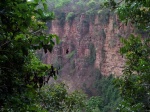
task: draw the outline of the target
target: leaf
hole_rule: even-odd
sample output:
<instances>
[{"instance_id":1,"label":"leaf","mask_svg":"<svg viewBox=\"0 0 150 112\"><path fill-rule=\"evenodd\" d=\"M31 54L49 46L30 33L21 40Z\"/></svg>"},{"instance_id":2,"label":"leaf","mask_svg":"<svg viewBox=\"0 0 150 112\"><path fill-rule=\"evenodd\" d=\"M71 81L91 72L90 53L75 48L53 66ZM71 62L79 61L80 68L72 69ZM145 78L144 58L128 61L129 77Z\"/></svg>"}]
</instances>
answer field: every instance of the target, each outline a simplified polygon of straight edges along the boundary
<instances>
[{"instance_id":1,"label":"leaf","mask_svg":"<svg viewBox=\"0 0 150 112\"><path fill-rule=\"evenodd\" d=\"M55 81L57 78L56 74L54 77Z\"/></svg>"},{"instance_id":2,"label":"leaf","mask_svg":"<svg viewBox=\"0 0 150 112\"><path fill-rule=\"evenodd\" d=\"M58 36L56 34L55 36L56 40L56 44L59 44L60 42L60 40Z\"/></svg>"},{"instance_id":3,"label":"leaf","mask_svg":"<svg viewBox=\"0 0 150 112\"><path fill-rule=\"evenodd\" d=\"M48 8L47 4L45 3L43 3L44 10L47 10Z\"/></svg>"},{"instance_id":4,"label":"leaf","mask_svg":"<svg viewBox=\"0 0 150 112\"><path fill-rule=\"evenodd\" d=\"M33 86L28 84L26 86L29 88L33 88Z\"/></svg>"},{"instance_id":5,"label":"leaf","mask_svg":"<svg viewBox=\"0 0 150 112\"><path fill-rule=\"evenodd\" d=\"M39 3L39 0L34 0L35 3Z\"/></svg>"},{"instance_id":6,"label":"leaf","mask_svg":"<svg viewBox=\"0 0 150 112\"><path fill-rule=\"evenodd\" d=\"M37 12L39 15L43 17L43 13L42 9L38 9Z\"/></svg>"},{"instance_id":7,"label":"leaf","mask_svg":"<svg viewBox=\"0 0 150 112\"><path fill-rule=\"evenodd\" d=\"M42 3L45 3L45 0L42 0Z\"/></svg>"}]
</instances>

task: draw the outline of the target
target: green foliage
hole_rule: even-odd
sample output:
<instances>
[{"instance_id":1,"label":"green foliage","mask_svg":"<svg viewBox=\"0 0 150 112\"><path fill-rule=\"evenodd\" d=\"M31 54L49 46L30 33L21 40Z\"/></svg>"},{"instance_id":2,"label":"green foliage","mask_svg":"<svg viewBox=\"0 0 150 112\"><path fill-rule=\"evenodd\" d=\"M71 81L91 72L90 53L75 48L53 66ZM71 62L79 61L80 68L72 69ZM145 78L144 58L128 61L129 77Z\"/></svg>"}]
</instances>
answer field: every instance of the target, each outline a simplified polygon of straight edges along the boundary
<instances>
[{"instance_id":1,"label":"green foliage","mask_svg":"<svg viewBox=\"0 0 150 112\"><path fill-rule=\"evenodd\" d=\"M104 10L100 10L98 11L99 17L99 21L100 21L102 25L107 25L109 23L110 11L109 9L102 9Z\"/></svg>"},{"instance_id":2,"label":"green foliage","mask_svg":"<svg viewBox=\"0 0 150 112\"><path fill-rule=\"evenodd\" d=\"M124 55L126 59L126 62L122 77L116 80L116 83L119 88L120 88L120 92L123 99L123 101L119 108L122 111L128 112L133 111L137 112L140 111L150 111L150 104L149 100L150 96L150 77L149 73L150 69L150 39L146 39L142 40L141 39L140 37L136 37L132 35L131 35L128 40L124 39L122 39L122 41L124 45L120 50L122 55Z\"/></svg>"},{"instance_id":3,"label":"green foliage","mask_svg":"<svg viewBox=\"0 0 150 112\"><path fill-rule=\"evenodd\" d=\"M8 99L6 100L8 101L1 109L2 112L19 112L17 111L22 112L28 111L37 112L45 112L41 107L39 104L35 103L37 96L37 92L33 97L33 93L31 92L29 92L30 91L32 90L29 90L28 92L25 92L21 96L17 94L15 97L11 97Z\"/></svg>"},{"instance_id":4,"label":"green foliage","mask_svg":"<svg viewBox=\"0 0 150 112\"><path fill-rule=\"evenodd\" d=\"M86 95L79 91L75 91L71 93L68 93L64 84L51 84L53 85L48 85L44 86L38 91L34 91L34 95L32 90L25 92L22 96L18 95L14 97L10 97L9 102L2 110L2 111L7 112L5 111L18 112L27 112L25 111L34 112L63 112L79 112L79 110L81 110L86 107L85 103L86 97Z\"/></svg>"},{"instance_id":5,"label":"green foliage","mask_svg":"<svg viewBox=\"0 0 150 112\"><path fill-rule=\"evenodd\" d=\"M35 57L34 53L30 52L28 56L25 60L26 64L22 65L22 71L19 70L21 69L17 70L23 73L14 74L17 73L17 72L16 72L8 76L10 77L7 79L7 76L4 76L4 74L1 74L1 90L2 90L0 94L1 98L0 96L1 101L4 101L4 103L2 106L1 111L9 111L13 112L20 111L20 112L27 111L31 111L31 110L36 112L39 111L43 111L39 103L38 105L36 100L38 96L36 89L37 88L41 86L42 86L42 84L38 78L40 79L48 73L48 69L50 69L50 66L42 63ZM36 76L31 74L33 74L37 74L37 78L34 77ZM7 80L10 82L7 82L7 85L5 85ZM3 89L4 86L8 88ZM9 71L11 74L12 70L11 69L11 72ZM4 72L6 71L2 71L2 73ZM11 95L10 93L11 91ZM20 75L22 76L19 76ZM5 81L4 79L5 78ZM12 88L9 88L10 87Z\"/></svg>"},{"instance_id":6,"label":"green foliage","mask_svg":"<svg viewBox=\"0 0 150 112\"><path fill-rule=\"evenodd\" d=\"M89 99L88 100L86 104L86 112L100 112L99 107L102 103L102 100L100 96L93 96Z\"/></svg>"},{"instance_id":7,"label":"green foliage","mask_svg":"<svg viewBox=\"0 0 150 112\"><path fill-rule=\"evenodd\" d=\"M96 4L97 3L93 0L90 0L86 5L89 7L94 8Z\"/></svg>"},{"instance_id":8,"label":"green foliage","mask_svg":"<svg viewBox=\"0 0 150 112\"><path fill-rule=\"evenodd\" d=\"M149 101L150 95L150 77L149 73L150 69L150 40L148 39L142 39L138 36L131 35L126 41L126 39L122 39L122 43L125 45L120 49L121 54L125 56L126 60L125 66L124 68L122 77L121 77L116 80L116 84L119 88L121 96L122 96L123 100L118 109L119 111L128 112L146 112L150 111L150 99ZM144 30L149 31L150 22L149 20L150 14L149 16L150 10L150 1L148 0L123 0L120 2L115 2L114 0L110 0L110 1L105 2L105 5L112 7L110 8L115 8L117 12L120 19L121 20L126 23L130 22L140 29ZM146 38L149 38L149 34L148 37Z\"/></svg>"},{"instance_id":9,"label":"green foliage","mask_svg":"<svg viewBox=\"0 0 150 112\"><path fill-rule=\"evenodd\" d=\"M84 1L80 0L77 2L76 3L76 4L82 6L84 3Z\"/></svg>"},{"instance_id":10,"label":"green foliage","mask_svg":"<svg viewBox=\"0 0 150 112\"><path fill-rule=\"evenodd\" d=\"M121 102L121 98L118 92L118 90L119 89L115 88L113 81L114 83L114 79L112 75L111 75L107 77L104 77L104 75L101 79L96 81L95 85L99 94L100 98L101 98L101 102L99 103L98 107L100 110L100 112L110 112L108 111L112 112L116 112L116 109L120 102Z\"/></svg>"},{"instance_id":11,"label":"green foliage","mask_svg":"<svg viewBox=\"0 0 150 112\"><path fill-rule=\"evenodd\" d=\"M96 57L96 52L94 44L90 43L92 44L89 44L89 48L90 52L89 56L86 57L85 60L88 64L89 65L93 65L95 61Z\"/></svg>"},{"instance_id":12,"label":"green foliage","mask_svg":"<svg viewBox=\"0 0 150 112\"><path fill-rule=\"evenodd\" d=\"M47 7L44 0L35 0L30 2L17 0L2 0L0 3L0 86L0 111L6 111L17 112L17 111L21 112L30 111L33 109L33 111L41 111L40 106L36 105L36 101L37 89L43 86L45 82L43 77L56 75L54 70L53 72L52 69L54 67L43 64L36 58L34 54L35 50L43 48L45 52L52 51L52 49L55 44L54 39L58 44L59 40L56 35L49 34L51 35L46 34L46 27L45 23L47 19L50 20L54 18L53 13L47 13ZM42 4L43 9L39 9L39 4Z\"/></svg>"},{"instance_id":13,"label":"green foliage","mask_svg":"<svg viewBox=\"0 0 150 112\"><path fill-rule=\"evenodd\" d=\"M58 25L59 24L62 28L64 26L66 18L66 14L63 12L58 12L57 14L57 18L59 21Z\"/></svg>"},{"instance_id":14,"label":"green foliage","mask_svg":"<svg viewBox=\"0 0 150 112\"><path fill-rule=\"evenodd\" d=\"M49 4L49 6L53 6L52 7L56 9L60 9L70 3L70 0L52 0L54 1L47 0L47 4ZM51 5L51 4L52 4L53 5Z\"/></svg>"},{"instance_id":15,"label":"green foliage","mask_svg":"<svg viewBox=\"0 0 150 112\"><path fill-rule=\"evenodd\" d=\"M90 9L86 11L86 14L89 15L94 15L95 14L95 10L94 9Z\"/></svg>"},{"instance_id":16,"label":"green foliage","mask_svg":"<svg viewBox=\"0 0 150 112\"><path fill-rule=\"evenodd\" d=\"M105 5L111 7L112 9L116 9L116 11L120 19L121 20L127 23L127 22L131 22L135 24L137 26L142 29L142 28L145 29L149 29L150 23L149 16L150 18L149 12L150 14L150 1L148 0L125 0L119 1L111 0L107 0L107 2L105 2Z\"/></svg>"},{"instance_id":17,"label":"green foliage","mask_svg":"<svg viewBox=\"0 0 150 112\"><path fill-rule=\"evenodd\" d=\"M96 13L95 9L93 8L90 9L86 11L86 15L88 15L90 22L92 22L94 24Z\"/></svg>"},{"instance_id":18,"label":"green foliage","mask_svg":"<svg viewBox=\"0 0 150 112\"><path fill-rule=\"evenodd\" d=\"M64 84L53 84L55 85L46 86L42 87L40 91L39 92L39 100L42 105L42 108L48 110L46 111L57 112L76 112L83 109L85 106L85 102L84 102L86 98L86 95L81 92L77 91L71 92L73 93L68 93Z\"/></svg>"},{"instance_id":19,"label":"green foliage","mask_svg":"<svg viewBox=\"0 0 150 112\"><path fill-rule=\"evenodd\" d=\"M66 17L67 22L69 20L73 20L75 16L74 12L69 12Z\"/></svg>"},{"instance_id":20,"label":"green foliage","mask_svg":"<svg viewBox=\"0 0 150 112\"><path fill-rule=\"evenodd\" d=\"M75 17L75 13L73 12L69 12L66 17L66 20L70 23L68 24L72 25L72 23Z\"/></svg>"},{"instance_id":21,"label":"green foliage","mask_svg":"<svg viewBox=\"0 0 150 112\"><path fill-rule=\"evenodd\" d=\"M55 12L57 18L60 18L61 17L61 13L59 12L62 12L66 13L67 17L66 15L66 20L69 21L70 25L72 24L72 21L69 20L72 20L76 17L74 16L80 15L84 13L92 18L92 19L89 19L93 21L93 18L94 18L93 15L97 14L98 10L102 8L100 5L101 3L102 5L103 0L99 1L101 0L73 0L75 1L67 0L54 0L52 1L47 1L47 4L49 4L49 9Z\"/></svg>"}]
</instances>

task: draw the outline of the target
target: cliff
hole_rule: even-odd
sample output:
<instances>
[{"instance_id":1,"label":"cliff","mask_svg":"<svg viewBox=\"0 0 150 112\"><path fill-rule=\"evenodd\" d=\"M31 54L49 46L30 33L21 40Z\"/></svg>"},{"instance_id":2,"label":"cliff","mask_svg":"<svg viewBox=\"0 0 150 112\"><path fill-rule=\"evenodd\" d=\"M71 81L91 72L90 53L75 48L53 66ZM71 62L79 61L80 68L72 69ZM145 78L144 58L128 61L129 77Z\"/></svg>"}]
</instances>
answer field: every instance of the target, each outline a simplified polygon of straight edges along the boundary
<instances>
[{"instance_id":1,"label":"cliff","mask_svg":"<svg viewBox=\"0 0 150 112\"><path fill-rule=\"evenodd\" d=\"M68 85L69 89L69 90L80 89L78 88L83 89L87 94L92 95L96 93L96 92L93 85L96 80L100 79L102 75L109 76L107 75L113 74L117 76L121 75L124 63L124 59L120 54L118 49L122 46L120 42L120 37L126 37L130 34L134 32L133 28L129 25L125 25L120 22L119 21L116 15L112 14L108 11L104 11L106 12L102 12L102 14L91 17L87 16L84 14L79 15L73 19L69 21L67 21L63 23L62 24L60 20L54 20L50 25L49 33L53 33L58 35L60 38L61 42L59 45L55 46L52 53L48 53L42 57L45 63L49 64L53 64L56 68L60 68L58 77L58 81L62 81Z\"/></svg>"}]
</instances>

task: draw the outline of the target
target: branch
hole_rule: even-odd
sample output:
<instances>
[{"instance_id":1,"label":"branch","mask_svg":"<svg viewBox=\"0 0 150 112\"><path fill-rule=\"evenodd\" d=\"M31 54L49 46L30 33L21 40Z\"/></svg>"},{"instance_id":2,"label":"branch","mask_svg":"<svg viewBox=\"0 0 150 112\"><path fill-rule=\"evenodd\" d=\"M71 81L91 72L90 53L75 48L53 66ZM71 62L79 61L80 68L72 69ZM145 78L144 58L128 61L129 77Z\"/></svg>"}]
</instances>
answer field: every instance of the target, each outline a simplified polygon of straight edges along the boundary
<instances>
[{"instance_id":1,"label":"branch","mask_svg":"<svg viewBox=\"0 0 150 112\"><path fill-rule=\"evenodd\" d=\"M125 0L121 0L121 1L116 4L120 4Z\"/></svg>"},{"instance_id":2,"label":"branch","mask_svg":"<svg viewBox=\"0 0 150 112\"><path fill-rule=\"evenodd\" d=\"M40 29L34 32L31 33L33 34L37 33L42 30Z\"/></svg>"}]
</instances>

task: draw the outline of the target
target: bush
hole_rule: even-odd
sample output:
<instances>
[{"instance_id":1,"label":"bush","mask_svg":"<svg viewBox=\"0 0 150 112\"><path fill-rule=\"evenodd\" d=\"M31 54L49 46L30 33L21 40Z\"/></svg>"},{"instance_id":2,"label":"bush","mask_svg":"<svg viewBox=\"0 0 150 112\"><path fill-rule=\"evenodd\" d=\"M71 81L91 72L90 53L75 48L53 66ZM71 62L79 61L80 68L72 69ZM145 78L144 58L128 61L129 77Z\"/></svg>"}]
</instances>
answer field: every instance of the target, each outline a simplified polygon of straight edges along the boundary
<instances>
[{"instance_id":1,"label":"bush","mask_svg":"<svg viewBox=\"0 0 150 112\"><path fill-rule=\"evenodd\" d=\"M89 56L85 58L85 63L86 61L88 65L93 65L96 59L96 52L94 44L91 43L89 46L90 54Z\"/></svg>"},{"instance_id":2,"label":"bush","mask_svg":"<svg viewBox=\"0 0 150 112\"><path fill-rule=\"evenodd\" d=\"M74 12L69 12L66 17L67 22L69 20L73 20L75 16Z\"/></svg>"},{"instance_id":3,"label":"bush","mask_svg":"<svg viewBox=\"0 0 150 112\"><path fill-rule=\"evenodd\" d=\"M99 20L102 24L103 25L107 25L109 22L110 13L109 9L103 9L105 10L100 10L98 11L99 15Z\"/></svg>"},{"instance_id":4,"label":"bush","mask_svg":"<svg viewBox=\"0 0 150 112\"><path fill-rule=\"evenodd\" d=\"M98 93L102 100L102 102L100 106L99 104L99 109L103 112L116 112L116 109L119 104L121 101L121 97L118 92L118 91L117 87L116 89L113 83L114 79L112 75L111 75L107 77L104 77L104 75L101 79L96 81L95 86L97 89Z\"/></svg>"},{"instance_id":5,"label":"bush","mask_svg":"<svg viewBox=\"0 0 150 112\"><path fill-rule=\"evenodd\" d=\"M96 2L94 0L90 0L86 5L91 8L94 8L96 6Z\"/></svg>"},{"instance_id":6,"label":"bush","mask_svg":"<svg viewBox=\"0 0 150 112\"><path fill-rule=\"evenodd\" d=\"M67 92L65 84L61 83L62 84L58 84L48 85L44 87L43 86L39 93L39 101L43 108L44 109L48 110L46 111L55 112L76 112L83 109L85 107L85 103L86 95L79 91L75 91L71 93L69 93Z\"/></svg>"},{"instance_id":7,"label":"bush","mask_svg":"<svg viewBox=\"0 0 150 112\"><path fill-rule=\"evenodd\" d=\"M102 104L102 100L100 96L95 96L91 97L91 98L87 100L86 105L86 112L100 112L99 108L98 107Z\"/></svg>"},{"instance_id":8,"label":"bush","mask_svg":"<svg viewBox=\"0 0 150 112\"><path fill-rule=\"evenodd\" d=\"M57 12L56 14L58 15L57 18L59 21L58 25L59 24L62 28L64 26L65 22L66 14L63 12Z\"/></svg>"}]
</instances>

